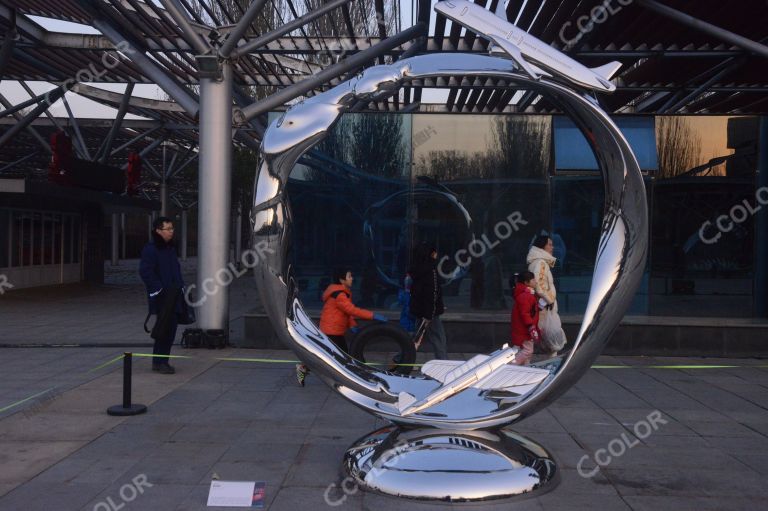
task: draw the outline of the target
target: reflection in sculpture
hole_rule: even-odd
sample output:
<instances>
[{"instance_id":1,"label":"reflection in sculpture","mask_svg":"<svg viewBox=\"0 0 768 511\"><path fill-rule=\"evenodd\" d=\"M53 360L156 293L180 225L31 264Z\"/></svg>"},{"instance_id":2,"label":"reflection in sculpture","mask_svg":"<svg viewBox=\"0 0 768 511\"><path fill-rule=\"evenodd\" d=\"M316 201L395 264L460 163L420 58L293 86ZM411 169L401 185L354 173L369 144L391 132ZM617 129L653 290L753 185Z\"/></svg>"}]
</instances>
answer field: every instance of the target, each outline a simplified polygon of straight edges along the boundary
<instances>
[{"instance_id":1,"label":"reflection in sculpture","mask_svg":"<svg viewBox=\"0 0 768 511\"><path fill-rule=\"evenodd\" d=\"M541 410L569 389L586 372L601 351L632 300L645 266L647 246L647 215L644 186L638 164L621 132L592 97L573 88L572 82L544 73L537 78L520 71L520 64L510 59L472 54L432 54L369 68L357 77L295 105L270 125L264 136L252 210L253 244L270 249L254 272L263 305L280 339L336 392L364 410L396 425L361 438L347 453L344 466L361 487L403 497L464 501L500 498L553 487L558 475L552 456L540 446L503 428ZM343 113L359 101L371 101L390 94L411 81L440 76L481 76L503 78L512 87L541 93L572 117L588 136L601 167L606 192L605 208L590 295L579 333L570 352L545 367L529 368L511 367L499 362L514 356L515 348L504 348L488 357L480 354L466 362L434 361L424 367L423 374L415 377L394 374L362 364L338 349L311 321L300 302L288 257L291 217L285 188L291 171L300 156L320 142Z\"/></svg>"}]
</instances>

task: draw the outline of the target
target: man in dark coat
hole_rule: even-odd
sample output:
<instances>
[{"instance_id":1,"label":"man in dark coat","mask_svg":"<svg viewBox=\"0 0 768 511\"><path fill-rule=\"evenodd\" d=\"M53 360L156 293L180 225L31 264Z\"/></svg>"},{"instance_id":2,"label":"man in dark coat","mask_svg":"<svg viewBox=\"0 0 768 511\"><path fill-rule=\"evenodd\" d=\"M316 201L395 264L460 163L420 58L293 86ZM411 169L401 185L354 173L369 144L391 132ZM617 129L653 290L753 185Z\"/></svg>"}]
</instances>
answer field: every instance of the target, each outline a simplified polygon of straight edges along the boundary
<instances>
[{"instance_id":1,"label":"man in dark coat","mask_svg":"<svg viewBox=\"0 0 768 511\"><path fill-rule=\"evenodd\" d=\"M429 321L424 338L432 344L436 359L447 359L447 343L444 329L440 317L444 312L444 308L441 281L437 268L437 252L434 247L426 243L422 243L414 250L411 267L408 272L413 280L411 291L410 312L421 321Z\"/></svg>"},{"instance_id":2,"label":"man in dark coat","mask_svg":"<svg viewBox=\"0 0 768 511\"><path fill-rule=\"evenodd\" d=\"M147 290L149 313L158 315L151 335L155 341L153 351L155 355L170 355L172 345L174 341L178 324L176 315L182 311L183 290L184 284L176 250L173 242L174 230L172 220L166 217L158 217L153 224L152 241L146 244L142 251L139 272ZM159 357L153 358L152 369L163 374L172 374L176 371L169 363L169 358Z\"/></svg>"}]
</instances>

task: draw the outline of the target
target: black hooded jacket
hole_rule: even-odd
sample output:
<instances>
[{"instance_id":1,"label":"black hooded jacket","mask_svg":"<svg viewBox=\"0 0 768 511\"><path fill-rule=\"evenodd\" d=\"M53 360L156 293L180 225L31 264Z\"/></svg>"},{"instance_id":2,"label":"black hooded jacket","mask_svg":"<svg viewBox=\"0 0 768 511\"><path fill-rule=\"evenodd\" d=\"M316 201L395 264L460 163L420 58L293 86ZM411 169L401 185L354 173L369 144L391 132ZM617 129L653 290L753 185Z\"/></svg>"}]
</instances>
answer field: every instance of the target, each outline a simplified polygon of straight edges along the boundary
<instances>
[{"instance_id":1,"label":"black hooded jacket","mask_svg":"<svg viewBox=\"0 0 768 511\"><path fill-rule=\"evenodd\" d=\"M444 313L444 309L441 280L437 270L437 261L429 256L435 250L432 246L423 243L415 249L409 273L413 280L411 291L410 311L414 316L431 320Z\"/></svg>"}]
</instances>

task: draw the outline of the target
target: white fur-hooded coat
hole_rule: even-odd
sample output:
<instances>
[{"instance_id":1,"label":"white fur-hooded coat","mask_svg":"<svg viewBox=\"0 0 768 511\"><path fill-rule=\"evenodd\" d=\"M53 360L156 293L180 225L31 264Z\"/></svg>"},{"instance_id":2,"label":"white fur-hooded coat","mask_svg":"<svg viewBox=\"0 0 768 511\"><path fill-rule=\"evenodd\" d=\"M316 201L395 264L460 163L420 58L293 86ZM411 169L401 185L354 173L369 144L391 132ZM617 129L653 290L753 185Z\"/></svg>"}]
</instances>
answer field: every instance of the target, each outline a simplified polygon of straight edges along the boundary
<instances>
[{"instance_id":1,"label":"white fur-hooded coat","mask_svg":"<svg viewBox=\"0 0 768 511\"><path fill-rule=\"evenodd\" d=\"M543 299L549 304L554 304L553 310L557 312L556 290L551 270L554 266L556 262L556 258L543 249L533 246L530 249L526 259L528 266L528 270L534 274L536 285L535 289L536 295Z\"/></svg>"}]
</instances>

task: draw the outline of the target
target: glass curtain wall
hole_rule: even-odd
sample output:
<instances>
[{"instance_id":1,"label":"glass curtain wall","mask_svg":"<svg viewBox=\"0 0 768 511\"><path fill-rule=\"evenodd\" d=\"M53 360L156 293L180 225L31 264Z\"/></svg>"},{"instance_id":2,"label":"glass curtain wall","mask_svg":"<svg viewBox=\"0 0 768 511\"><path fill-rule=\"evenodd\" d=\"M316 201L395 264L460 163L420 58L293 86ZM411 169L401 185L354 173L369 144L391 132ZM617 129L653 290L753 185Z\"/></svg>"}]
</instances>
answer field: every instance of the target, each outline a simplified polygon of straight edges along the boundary
<instances>
[{"instance_id":1,"label":"glass curtain wall","mask_svg":"<svg viewBox=\"0 0 768 511\"><path fill-rule=\"evenodd\" d=\"M0 268L13 268L80 263L80 214L14 209L0 209Z\"/></svg>"},{"instance_id":2,"label":"glass curtain wall","mask_svg":"<svg viewBox=\"0 0 768 511\"><path fill-rule=\"evenodd\" d=\"M398 296L413 247L423 241L434 245L439 251L446 303L450 312L482 310L501 311L510 309L510 276L526 268L525 257L533 237L544 230L553 236L558 263L554 271L562 314L582 314L586 305L600 229L604 194L596 160L585 138L566 116L414 114L344 114L327 139L302 158L292 173L288 190L294 219L292 259L305 304L318 308L334 267L346 266L355 273L354 300L362 306L398 310ZM629 314L748 317L753 314L755 226L758 118L752 117L623 116L614 118L636 154L646 180L651 221L650 256L645 278ZM20 245L19 258L34 257Z\"/></svg>"},{"instance_id":3,"label":"glass curtain wall","mask_svg":"<svg viewBox=\"0 0 768 511\"><path fill-rule=\"evenodd\" d=\"M659 116L656 120L656 139L659 157L659 169L653 184L653 198L650 314L658 315L746 317L753 315L753 282L755 267L755 214L760 206L756 194L759 119L755 117L699 117Z\"/></svg>"}]
</instances>

